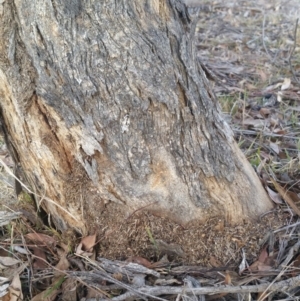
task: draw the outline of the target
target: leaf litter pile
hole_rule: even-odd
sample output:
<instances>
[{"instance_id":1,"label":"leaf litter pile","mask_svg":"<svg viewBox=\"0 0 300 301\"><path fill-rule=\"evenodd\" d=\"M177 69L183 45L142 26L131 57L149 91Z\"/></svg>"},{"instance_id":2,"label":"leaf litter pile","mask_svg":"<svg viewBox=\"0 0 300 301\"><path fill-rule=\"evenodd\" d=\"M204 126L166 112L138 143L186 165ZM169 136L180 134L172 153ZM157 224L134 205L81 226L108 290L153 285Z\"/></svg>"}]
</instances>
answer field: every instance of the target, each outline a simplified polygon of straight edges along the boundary
<instances>
[{"instance_id":1,"label":"leaf litter pile","mask_svg":"<svg viewBox=\"0 0 300 301\"><path fill-rule=\"evenodd\" d=\"M226 119L231 126L237 142L256 171L275 206L274 210L268 212L254 224L247 221L242 225L230 227L220 218L211 219L204 225L190 225L184 228L166 219L159 219L142 210L122 219L117 216L113 231L106 229L107 220L102 220L103 227L84 237L78 237L72 233L58 233L42 215L37 217L28 194L22 193L14 207L7 192L12 186L11 176L1 173L1 189L6 193L0 196L2 204L0 215L1 236L0 243L0 300L133 300L142 299L157 300L298 300L300 296L300 191L299 153L300 149L300 33L296 19L300 14L300 5L297 0L283 1L234 1L226 3L222 1L201 1L201 6L194 0L190 12L194 17L200 16L195 41L200 62L218 97ZM1 165L8 167L9 157L3 144L0 150ZM3 198L10 199L4 206ZM128 248L123 249L126 241Z\"/></svg>"}]
</instances>

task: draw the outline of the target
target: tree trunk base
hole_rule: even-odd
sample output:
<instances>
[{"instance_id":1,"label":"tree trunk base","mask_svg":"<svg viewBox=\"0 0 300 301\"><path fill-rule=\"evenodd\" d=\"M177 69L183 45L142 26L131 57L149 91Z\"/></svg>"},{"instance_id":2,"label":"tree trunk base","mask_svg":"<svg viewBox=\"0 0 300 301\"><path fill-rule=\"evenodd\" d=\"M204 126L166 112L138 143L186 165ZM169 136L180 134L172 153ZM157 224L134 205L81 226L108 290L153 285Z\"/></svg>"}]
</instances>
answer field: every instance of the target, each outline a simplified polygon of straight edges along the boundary
<instances>
[{"instance_id":1,"label":"tree trunk base","mask_svg":"<svg viewBox=\"0 0 300 301\"><path fill-rule=\"evenodd\" d=\"M114 231L116 222L122 226L125 218L137 211L145 211L173 221L172 229L179 227L176 222L186 227L191 222L205 223L216 216L229 223L241 223L245 219L253 219L271 209L273 205L252 168L236 145L230 128L223 120L217 100L197 59L195 41L197 19L193 20L181 1L148 1L146 6L143 1L134 0L118 2L110 0L100 1L42 1L35 3L25 1L3 2L3 14L0 20L0 28L3 44L0 48L0 118L17 164L22 166L36 192L38 202L52 218L56 228L64 233L70 227L83 235L103 227ZM119 215L110 208L117 208ZM172 240L171 229L168 237ZM124 233L124 239L129 239Z\"/></svg>"}]
</instances>

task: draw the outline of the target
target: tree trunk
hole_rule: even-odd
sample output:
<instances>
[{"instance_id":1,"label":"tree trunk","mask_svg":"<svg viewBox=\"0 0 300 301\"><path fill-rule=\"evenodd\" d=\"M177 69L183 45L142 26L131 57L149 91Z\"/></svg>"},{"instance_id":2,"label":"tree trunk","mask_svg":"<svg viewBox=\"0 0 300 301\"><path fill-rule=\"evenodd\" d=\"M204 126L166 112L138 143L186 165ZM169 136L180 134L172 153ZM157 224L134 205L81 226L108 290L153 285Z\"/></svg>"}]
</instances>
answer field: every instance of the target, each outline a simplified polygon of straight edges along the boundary
<instances>
[{"instance_id":1,"label":"tree trunk","mask_svg":"<svg viewBox=\"0 0 300 301\"><path fill-rule=\"evenodd\" d=\"M185 6L180 1L136 0L117 1L73 0L16 0L1 2L0 91L2 123L15 155L15 159L23 168L38 195L43 196L42 205L52 217L58 229L64 230L71 227L85 233L91 225L96 226L101 216L111 206L118 207L127 217L140 208L160 217L168 216L172 220L184 225L193 220L203 221L213 216L221 216L231 223L239 222L246 218L254 218L272 207L270 202L254 171L234 142L231 130L223 120L216 99L209 86L205 74L197 62L193 42L197 21L191 21Z\"/></svg>"}]
</instances>

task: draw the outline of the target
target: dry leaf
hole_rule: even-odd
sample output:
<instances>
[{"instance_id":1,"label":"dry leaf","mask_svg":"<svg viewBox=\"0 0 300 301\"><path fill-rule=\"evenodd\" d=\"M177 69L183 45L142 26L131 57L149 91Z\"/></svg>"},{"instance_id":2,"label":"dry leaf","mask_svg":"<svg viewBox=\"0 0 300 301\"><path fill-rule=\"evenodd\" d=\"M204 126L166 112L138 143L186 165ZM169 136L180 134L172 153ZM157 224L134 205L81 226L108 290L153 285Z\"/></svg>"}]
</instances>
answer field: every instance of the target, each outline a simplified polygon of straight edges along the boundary
<instances>
[{"instance_id":1,"label":"dry leaf","mask_svg":"<svg viewBox=\"0 0 300 301\"><path fill-rule=\"evenodd\" d=\"M269 256L267 249L267 246L266 246L261 250L258 260L259 261L263 263L265 263L265 262Z\"/></svg>"},{"instance_id":2,"label":"dry leaf","mask_svg":"<svg viewBox=\"0 0 300 301\"><path fill-rule=\"evenodd\" d=\"M9 250L3 249L0 248L0 256L7 257L11 257L11 252L7 251Z\"/></svg>"},{"instance_id":3,"label":"dry leaf","mask_svg":"<svg viewBox=\"0 0 300 301\"><path fill-rule=\"evenodd\" d=\"M278 155L279 158L282 159L287 159L287 155L286 152L280 151Z\"/></svg>"},{"instance_id":4,"label":"dry leaf","mask_svg":"<svg viewBox=\"0 0 300 301\"><path fill-rule=\"evenodd\" d=\"M271 110L268 108L261 108L259 112L261 115L265 117L271 114Z\"/></svg>"},{"instance_id":5,"label":"dry leaf","mask_svg":"<svg viewBox=\"0 0 300 301\"><path fill-rule=\"evenodd\" d=\"M68 245L61 242L59 242L59 248L60 246L62 250L63 249L64 252L67 253L71 250L70 249Z\"/></svg>"},{"instance_id":6,"label":"dry leaf","mask_svg":"<svg viewBox=\"0 0 300 301\"><path fill-rule=\"evenodd\" d=\"M33 251L34 256L35 254L33 266L36 269L44 269L48 267L46 254L45 253L42 249L35 247L31 247L33 248L29 248Z\"/></svg>"},{"instance_id":7,"label":"dry leaf","mask_svg":"<svg viewBox=\"0 0 300 301\"><path fill-rule=\"evenodd\" d=\"M144 266L148 268L152 266L151 262L144 258L139 256L133 256L131 257L130 257L125 261L129 262L136 263Z\"/></svg>"},{"instance_id":8,"label":"dry leaf","mask_svg":"<svg viewBox=\"0 0 300 301\"><path fill-rule=\"evenodd\" d=\"M79 243L79 244L76 248L75 254L80 255L84 252L82 249L82 243Z\"/></svg>"},{"instance_id":9,"label":"dry leaf","mask_svg":"<svg viewBox=\"0 0 300 301\"><path fill-rule=\"evenodd\" d=\"M225 276L224 284L225 283L227 285L231 284L231 277L228 271L226 271Z\"/></svg>"},{"instance_id":10,"label":"dry leaf","mask_svg":"<svg viewBox=\"0 0 300 301\"><path fill-rule=\"evenodd\" d=\"M293 201L296 205L299 205L300 204L300 200L299 196L294 192L292 191L288 191L286 192L288 195Z\"/></svg>"},{"instance_id":11,"label":"dry leaf","mask_svg":"<svg viewBox=\"0 0 300 301\"><path fill-rule=\"evenodd\" d=\"M70 265L69 261L67 260L66 256L62 256L59 261L55 267L56 267L56 271L55 269L54 274L56 276L60 276L63 274L59 271L63 271L68 269Z\"/></svg>"},{"instance_id":12,"label":"dry leaf","mask_svg":"<svg viewBox=\"0 0 300 301\"><path fill-rule=\"evenodd\" d=\"M22 288L21 283L19 276L19 274L17 274L14 276L9 288L10 297L10 301L16 301L23 300Z\"/></svg>"},{"instance_id":13,"label":"dry leaf","mask_svg":"<svg viewBox=\"0 0 300 301\"><path fill-rule=\"evenodd\" d=\"M242 249L242 260L239 266L239 274L241 275L244 270L248 267L248 264L246 260L246 255L244 249Z\"/></svg>"},{"instance_id":14,"label":"dry leaf","mask_svg":"<svg viewBox=\"0 0 300 301\"><path fill-rule=\"evenodd\" d=\"M80 255L81 255L85 252L82 250L82 245L83 247L82 243L79 243L77 247L76 248L75 254Z\"/></svg>"},{"instance_id":15,"label":"dry leaf","mask_svg":"<svg viewBox=\"0 0 300 301\"><path fill-rule=\"evenodd\" d=\"M18 246L13 246L14 251L19 252L21 254L29 255L30 253L28 250L22 247Z\"/></svg>"},{"instance_id":16,"label":"dry leaf","mask_svg":"<svg viewBox=\"0 0 300 301\"><path fill-rule=\"evenodd\" d=\"M82 244L82 248L84 251L91 252L93 251L93 247L95 246L96 238L96 234L88 236L82 238L81 242Z\"/></svg>"},{"instance_id":17,"label":"dry leaf","mask_svg":"<svg viewBox=\"0 0 300 301\"><path fill-rule=\"evenodd\" d=\"M281 89L282 91L288 89L290 87L291 83L291 79L289 78L285 78L282 84Z\"/></svg>"},{"instance_id":18,"label":"dry leaf","mask_svg":"<svg viewBox=\"0 0 300 301\"><path fill-rule=\"evenodd\" d=\"M0 256L0 264L4 266L12 266L16 264L20 263L20 261L14 258L10 257L4 257Z\"/></svg>"},{"instance_id":19,"label":"dry leaf","mask_svg":"<svg viewBox=\"0 0 300 301\"><path fill-rule=\"evenodd\" d=\"M158 268L162 267L169 266L170 262L169 263L168 256L166 255L164 255L160 260L156 262L151 264L151 268Z\"/></svg>"},{"instance_id":20,"label":"dry leaf","mask_svg":"<svg viewBox=\"0 0 300 301\"><path fill-rule=\"evenodd\" d=\"M273 133L275 133L281 135L286 135L287 133L287 131L279 128L275 129L274 128Z\"/></svg>"},{"instance_id":21,"label":"dry leaf","mask_svg":"<svg viewBox=\"0 0 300 301\"><path fill-rule=\"evenodd\" d=\"M272 190L267 186L266 185L266 189L270 197L273 201L274 203L278 204L282 204L283 202L279 194Z\"/></svg>"},{"instance_id":22,"label":"dry leaf","mask_svg":"<svg viewBox=\"0 0 300 301\"><path fill-rule=\"evenodd\" d=\"M268 271L272 270L272 267L268 265L257 260L258 261L256 261L250 266L249 266L248 270L252 272L259 271Z\"/></svg>"},{"instance_id":23,"label":"dry leaf","mask_svg":"<svg viewBox=\"0 0 300 301\"><path fill-rule=\"evenodd\" d=\"M278 102L282 102L282 97L283 95L281 91L280 90L277 94L277 100Z\"/></svg>"},{"instance_id":24,"label":"dry leaf","mask_svg":"<svg viewBox=\"0 0 300 301\"><path fill-rule=\"evenodd\" d=\"M56 289L53 289L53 290L49 292L48 290L43 291L37 295L32 298L31 301L54 301L59 293L60 291Z\"/></svg>"},{"instance_id":25,"label":"dry leaf","mask_svg":"<svg viewBox=\"0 0 300 301\"><path fill-rule=\"evenodd\" d=\"M34 242L38 242L42 243L46 245L56 245L56 240L54 238L42 233L28 233L25 237Z\"/></svg>"},{"instance_id":26,"label":"dry leaf","mask_svg":"<svg viewBox=\"0 0 300 301\"><path fill-rule=\"evenodd\" d=\"M269 144L272 150L277 154L279 154L279 153L281 150L279 146L278 145L278 144L270 142L270 144Z\"/></svg>"},{"instance_id":27,"label":"dry leaf","mask_svg":"<svg viewBox=\"0 0 300 301\"><path fill-rule=\"evenodd\" d=\"M83 244L81 243L77 246L75 254L88 257L92 256L94 254L91 252L85 252L83 249Z\"/></svg>"},{"instance_id":28,"label":"dry leaf","mask_svg":"<svg viewBox=\"0 0 300 301\"><path fill-rule=\"evenodd\" d=\"M299 209L285 189L284 189L276 182L272 179L271 180L272 182L278 192L281 196L286 202L294 211L299 217L300 215L300 211Z\"/></svg>"},{"instance_id":29,"label":"dry leaf","mask_svg":"<svg viewBox=\"0 0 300 301\"><path fill-rule=\"evenodd\" d=\"M267 250L268 246L266 245L261 251L258 260L253 263L248 269L252 272L257 271L268 271L272 269L271 262L273 265L274 261L273 258L270 257L268 252Z\"/></svg>"}]
</instances>

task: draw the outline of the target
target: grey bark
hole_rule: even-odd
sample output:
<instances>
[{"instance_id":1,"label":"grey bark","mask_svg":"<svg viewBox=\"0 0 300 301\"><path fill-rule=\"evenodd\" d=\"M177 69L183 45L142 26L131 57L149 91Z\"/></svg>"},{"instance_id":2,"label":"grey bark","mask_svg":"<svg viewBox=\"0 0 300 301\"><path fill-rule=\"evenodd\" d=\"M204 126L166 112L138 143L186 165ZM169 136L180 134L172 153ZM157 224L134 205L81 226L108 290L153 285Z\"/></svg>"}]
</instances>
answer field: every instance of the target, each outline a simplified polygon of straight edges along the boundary
<instances>
[{"instance_id":1,"label":"grey bark","mask_svg":"<svg viewBox=\"0 0 300 301\"><path fill-rule=\"evenodd\" d=\"M179 1L147 1L45 0L39 1L16 0L1 2L2 12L0 30L3 41L0 51L0 92L2 121L18 162L22 165L39 194L45 194L51 202L44 202L44 208L54 216L56 225L62 230L72 225L82 231L85 227L82 208L88 204L89 216L96 220L99 213L99 204L112 202L120 204L128 213L147 205L147 210L184 224L196 219L202 221L212 216L222 215L230 222L236 222L249 217L253 218L270 208L271 204L254 172L234 142L230 128L223 120L215 97L197 60L193 45L196 23L191 21L185 6ZM66 214L59 206L64 208L71 214Z\"/></svg>"}]
</instances>

